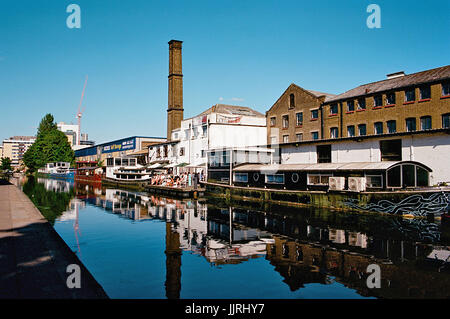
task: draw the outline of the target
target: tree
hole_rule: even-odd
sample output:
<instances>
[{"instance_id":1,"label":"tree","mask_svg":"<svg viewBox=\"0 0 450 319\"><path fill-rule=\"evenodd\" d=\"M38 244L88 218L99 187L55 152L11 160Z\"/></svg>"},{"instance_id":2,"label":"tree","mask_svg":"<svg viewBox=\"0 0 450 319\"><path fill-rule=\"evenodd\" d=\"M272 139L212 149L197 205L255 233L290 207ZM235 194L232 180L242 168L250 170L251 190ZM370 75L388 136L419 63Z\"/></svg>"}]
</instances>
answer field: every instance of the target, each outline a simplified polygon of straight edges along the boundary
<instances>
[{"instance_id":1,"label":"tree","mask_svg":"<svg viewBox=\"0 0 450 319\"><path fill-rule=\"evenodd\" d=\"M54 124L54 117L49 113L44 116L39 125L37 134L37 138L44 136L47 132L51 132L52 131L57 130L57 126L55 122Z\"/></svg>"},{"instance_id":2,"label":"tree","mask_svg":"<svg viewBox=\"0 0 450 319\"><path fill-rule=\"evenodd\" d=\"M36 141L31 146L24 155L23 161L30 171L33 172L51 162L68 162L72 163L74 160L74 153L65 134L58 130L53 117L51 114L47 114L41 121L38 129Z\"/></svg>"},{"instance_id":3,"label":"tree","mask_svg":"<svg viewBox=\"0 0 450 319\"><path fill-rule=\"evenodd\" d=\"M2 158L1 162L0 169L6 171L6 170L10 170L12 169L11 166L11 159L8 157L4 157L6 158Z\"/></svg>"}]
</instances>

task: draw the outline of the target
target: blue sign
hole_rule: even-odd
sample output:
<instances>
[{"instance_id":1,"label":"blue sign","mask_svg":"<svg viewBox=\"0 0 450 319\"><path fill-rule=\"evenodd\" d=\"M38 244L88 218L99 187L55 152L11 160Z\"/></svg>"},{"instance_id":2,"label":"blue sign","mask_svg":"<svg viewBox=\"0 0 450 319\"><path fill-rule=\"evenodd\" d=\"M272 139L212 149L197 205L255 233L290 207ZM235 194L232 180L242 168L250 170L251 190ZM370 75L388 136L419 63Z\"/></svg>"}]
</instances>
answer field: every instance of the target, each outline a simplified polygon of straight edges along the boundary
<instances>
[{"instance_id":1,"label":"blue sign","mask_svg":"<svg viewBox=\"0 0 450 319\"><path fill-rule=\"evenodd\" d=\"M123 151L132 150L136 148L136 140L137 139L133 138L132 139L128 139L120 141L113 142L103 145L101 149L101 153L107 153Z\"/></svg>"}]
</instances>

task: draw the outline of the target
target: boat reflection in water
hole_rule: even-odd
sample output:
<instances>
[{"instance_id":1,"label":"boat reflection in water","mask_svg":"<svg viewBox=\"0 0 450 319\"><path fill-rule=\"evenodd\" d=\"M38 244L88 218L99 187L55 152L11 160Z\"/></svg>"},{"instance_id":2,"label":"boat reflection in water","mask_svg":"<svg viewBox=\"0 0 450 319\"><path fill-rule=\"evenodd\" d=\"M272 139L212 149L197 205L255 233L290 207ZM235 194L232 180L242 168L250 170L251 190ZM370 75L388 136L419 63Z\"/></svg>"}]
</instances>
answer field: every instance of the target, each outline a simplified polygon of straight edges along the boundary
<instances>
[{"instance_id":1,"label":"boat reflection in water","mask_svg":"<svg viewBox=\"0 0 450 319\"><path fill-rule=\"evenodd\" d=\"M212 295L217 296L217 285L213 285L213 280L222 280L224 285L228 279L220 271L240 277L241 285L233 287L233 292L224 288L222 298L235 298L236 294L251 288L257 283L247 281L244 272L247 267L255 267L253 272L260 273L259 284L267 288L266 298L321 298L321 293L314 295L312 287L336 287L336 291L352 291L357 293L349 297L406 298L447 298L450 294L449 248L448 229L437 220L407 219L389 216L346 214L313 208L302 209L273 206L268 210L244 205L229 205L218 200L177 200L118 189L98 188L75 183L76 198L72 199L69 210L58 218L57 223L69 218L78 222L79 212L93 206L136 223L158 221L165 223L164 251L165 261L165 295L168 299L201 297L207 284L200 281L210 281ZM381 289L367 289L367 267L371 264L378 264L381 269ZM205 268L199 269L198 280L194 282L189 277L192 273L189 268L192 261L190 256L200 257L217 271L211 273ZM256 289L245 294L249 298L261 296ZM284 283L278 288L268 289L275 285L274 279ZM83 258L91 272L96 278L96 269L89 268L89 261ZM262 267L271 266L271 273L263 272ZM131 299L145 296L130 294ZM282 285L287 286L290 294L284 291ZM182 268L185 275L182 288ZM336 298L346 297L338 292ZM280 277L273 277L274 270ZM254 264L258 259L264 263ZM141 230L135 227L136 235ZM195 291L189 294L182 291ZM108 287L104 287L108 294Z\"/></svg>"}]
</instances>

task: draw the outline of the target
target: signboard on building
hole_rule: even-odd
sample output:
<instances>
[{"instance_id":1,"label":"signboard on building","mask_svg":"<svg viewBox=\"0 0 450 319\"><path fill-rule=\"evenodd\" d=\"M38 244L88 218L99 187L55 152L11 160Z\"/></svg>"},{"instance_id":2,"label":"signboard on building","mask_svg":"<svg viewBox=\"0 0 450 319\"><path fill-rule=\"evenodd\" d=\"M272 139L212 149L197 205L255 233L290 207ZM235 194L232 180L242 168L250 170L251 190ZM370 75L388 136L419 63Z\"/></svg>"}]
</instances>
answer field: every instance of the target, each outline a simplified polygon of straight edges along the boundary
<instances>
[{"instance_id":1,"label":"signboard on building","mask_svg":"<svg viewBox=\"0 0 450 319\"><path fill-rule=\"evenodd\" d=\"M105 145L102 148L102 153L107 153L123 151L132 150L136 148L136 140L136 138L129 139Z\"/></svg>"},{"instance_id":2,"label":"signboard on building","mask_svg":"<svg viewBox=\"0 0 450 319\"><path fill-rule=\"evenodd\" d=\"M241 119L241 117L239 116L226 116L221 114L217 114L217 123L222 123L233 124L240 123Z\"/></svg>"}]
</instances>

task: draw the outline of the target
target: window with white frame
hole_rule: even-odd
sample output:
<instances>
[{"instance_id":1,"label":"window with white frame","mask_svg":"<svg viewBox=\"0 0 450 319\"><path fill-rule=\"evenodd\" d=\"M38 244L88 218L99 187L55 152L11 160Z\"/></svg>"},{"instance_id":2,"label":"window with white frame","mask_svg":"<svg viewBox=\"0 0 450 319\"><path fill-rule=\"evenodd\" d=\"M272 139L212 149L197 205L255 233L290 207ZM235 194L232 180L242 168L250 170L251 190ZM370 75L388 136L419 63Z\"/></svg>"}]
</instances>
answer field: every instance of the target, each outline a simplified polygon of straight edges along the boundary
<instances>
[{"instance_id":1,"label":"window with white frame","mask_svg":"<svg viewBox=\"0 0 450 319\"><path fill-rule=\"evenodd\" d=\"M289 135L283 135L283 143L288 143L289 141Z\"/></svg>"},{"instance_id":2,"label":"window with white frame","mask_svg":"<svg viewBox=\"0 0 450 319\"><path fill-rule=\"evenodd\" d=\"M338 129L337 127L334 127L330 128L330 138L338 138Z\"/></svg>"},{"instance_id":3,"label":"window with white frame","mask_svg":"<svg viewBox=\"0 0 450 319\"><path fill-rule=\"evenodd\" d=\"M282 127L284 128L288 128L289 126L289 116L287 115L283 115L282 118Z\"/></svg>"},{"instance_id":4,"label":"window with white frame","mask_svg":"<svg viewBox=\"0 0 450 319\"><path fill-rule=\"evenodd\" d=\"M386 105L394 105L396 102L395 96L395 92L391 92L386 94Z\"/></svg>"},{"instance_id":5,"label":"window with white frame","mask_svg":"<svg viewBox=\"0 0 450 319\"><path fill-rule=\"evenodd\" d=\"M383 123L381 122L378 122L374 123L374 134L378 135L379 134L383 134Z\"/></svg>"},{"instance_id":6,"label":"window with white frame","mask_svg":"<svg viewBox=\"0 0 450 319\"><path fill-rule=\"evenodd\" d=\"M424 116L420 118L421 128L421 130L428 130L432 128L432 125L431 116Z\"/></svg>"},{"instance_id":7,"label":"window with white frame","mask_svg":"<svg viewBox=\"0 0 450 319\"><path fill-rule=\"evenodd\" d=\"M265 182L268 184L284 184L284 174L266 174L265 177Z\"/></svg>"},{"instance_id":8,"label":"window with white frame","mask_svg":"<svg viewBox=\"0 0 450 319\"><path fill-rule=\"evenodd\" d=\"M272 126L272 127L276 125L276 117L271 117L270 120L270 126Z\"/></svg>"},{"instance_id":9,"label":"window with white frame","mask_svg":"<svg viewBox=\"0 0 450 319\"><path fill-rule=\"evenodd\" d=\"M308 185L328 185L329 183L329 178L333 176L332 174L308 174L307 177Z\"/></svg>"},{"instance_id":10,"label":"window with white frame","mask_svg":"<svg viewBox=\"0 0 450 319\"><path fill-rule=\"evenodd\" d=\"M349 125L351 126L347 126L347 136L350 137L354 137L355 135L355 126L353 125Z\"/></svg>"},{"instance_id":11,"label":"window with white frame","mask_svg":"<svg viewBox=\"0 0 450 319\"><path fill-rule=\"evenodd\" d=\"M303 112L300 112L296 113L296 126L301 126L303 123Z\"/></svg>"},{"instance_id":12,"label":"window with white frame","mask_svg":"<svg viewBox=\"0 0 450 319\"><path fill-rule=\"evenodd\" d=\"M234 173L234 180L235 182L246 183L248 182L248 173L236 173L238 172Z\"/></svg>"}]
</instances>

